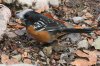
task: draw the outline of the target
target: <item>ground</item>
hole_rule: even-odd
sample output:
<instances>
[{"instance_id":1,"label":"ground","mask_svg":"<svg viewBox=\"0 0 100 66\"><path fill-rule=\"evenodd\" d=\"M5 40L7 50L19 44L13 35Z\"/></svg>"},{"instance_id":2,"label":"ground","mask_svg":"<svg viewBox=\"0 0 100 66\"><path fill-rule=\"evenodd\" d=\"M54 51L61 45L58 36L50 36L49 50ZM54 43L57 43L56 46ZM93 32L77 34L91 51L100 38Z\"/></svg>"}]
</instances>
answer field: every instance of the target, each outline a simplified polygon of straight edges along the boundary
<instances>
[{"instance_id":1,"label":"ground","mask_svg":"<svg viewBox=\"0 0 100 66\"><path fill-rule=\"evenodd\" d=\"M1 60L0 62L3 63L11 64L20 63L37 64L39 64L41 66L70 66L74 65L78 66L82 66L83 63L83 66L99 66L100 62L100 51L95 48L97 47L90 45L93 43L99 46L100 45L96 44L100 42L100 30L97 31L94 31L90 33L60 33L58 34L62 36L59 36L59 38L58 35L55 37L58 37L57 40L51 44L47 45L43 45L37 44L39 43L28 34L16 35L12 38L5 34L0 42L0 52ZM86 13L90 14L86 17L89 17L91 20L88 19L90 23L90 27L93 27L93 25L98 22L96 22L99 14L100 14L100 1L98 0L62 0L62 1L59 8L51 8L52 13L58 17L60 19L64 19L66 20L70 18L71 17L75 17L76 15L83 16L81 15L86 16ZM8 28L12 31L10 32L18 31L15 29L14 31L12 28ZM92 25L91 23L92 20ZM82 54L84 55L81 55ZM86 62L88 63L85 63Z\"/></svg>"}]
</instances>

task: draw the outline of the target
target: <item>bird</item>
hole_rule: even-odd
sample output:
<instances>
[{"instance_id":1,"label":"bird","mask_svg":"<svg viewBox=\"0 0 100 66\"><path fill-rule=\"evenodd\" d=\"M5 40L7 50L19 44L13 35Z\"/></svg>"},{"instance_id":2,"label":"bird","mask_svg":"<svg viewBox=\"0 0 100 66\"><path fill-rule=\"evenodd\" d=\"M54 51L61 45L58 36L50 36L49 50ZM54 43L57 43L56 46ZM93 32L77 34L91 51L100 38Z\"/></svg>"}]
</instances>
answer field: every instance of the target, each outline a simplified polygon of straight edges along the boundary
<instances>
[{"instance_id":1,"label":"bird","mask_svg":"<svg viewBox=\"0 0 100 66\"><path fill-rule=\"evenodd\" d=\"M46 15L47 14L44 15L35 11L31 9L29 9L27 10L21 11L21 12L17 14L17 17L21 18L23 22L22 22L25 26L27 31L31 36L37 40L37 42L42 42L44 44L50 43L49 44L53 42L55 39L56 41L57 36L56 38L56 34L61 32L76 33L88 33L94 30L92 29L79 29L81 28L76 26L76 28L67 28L68 25L70 25L66 22L65 21L53 18L50 14Z\"/></svg>"},{"instance_id":2,"label":"bird","mask_svg":"<svg viewBox=\"0 0 100 66\"><path fill-rule=\"evenodd\" d=\"M29 11L27 12L23 15L26 28L27 32L38 41L40 42L47 43L51 42L56 38L53 38L56 33L56 31L54 34L54 31L62 28L65 27L62 23L61 25L61 22L57 22L41 14L34 11Z\"/></svg>"}]
</instances>

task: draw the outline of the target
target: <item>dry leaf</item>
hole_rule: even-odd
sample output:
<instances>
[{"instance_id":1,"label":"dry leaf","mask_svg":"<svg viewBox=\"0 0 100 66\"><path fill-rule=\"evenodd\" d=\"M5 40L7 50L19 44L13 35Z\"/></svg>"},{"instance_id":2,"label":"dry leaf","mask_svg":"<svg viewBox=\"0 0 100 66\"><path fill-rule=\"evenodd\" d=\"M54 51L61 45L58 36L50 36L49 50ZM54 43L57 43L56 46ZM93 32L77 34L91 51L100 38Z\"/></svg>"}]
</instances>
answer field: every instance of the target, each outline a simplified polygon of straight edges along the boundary
<instances>
[{"instance_id":1,"label":"dry leaf","mask_svg":"<svg viewBox=\"0 0 100 66\"><path fill-rule=\"evenodd\" d=\"M4 65L9 59L9 56L4 54L2 54L1 57L1 61Z\"/></svg>"},{"instance_id":2,"label":"dry leaf","mask_svg":"<svg viewBox=\"0 0 100 66\"><path fill-rule=\"evenodd\" d=\"M20 24L23 22L19 19L16 19L16 22Z\"/></svg>"},{"instance_id":3,"label":"dry leaf","mask_svg":"<svg viewBox=\"0 0 100 66\"><path fill-rule=\"evenodd\" d=\"M89 54L87 58L89 59L89 64L92 65L96 64L97 60L97 56L95 51L91 51L85 50L83 51Z\"/></svg>"},{"instance_id":4,"label":"dry leaf","mask_svg":"<svg viewBox=\"0 0 100 66\"><path fill-rule=\"evenodd\" d=\"M96 49L100 49L100 36L98 36L98 38L94 40L94 43L93 41L92 46L96 47L94 48Z\"/></svg>"},{"instance_id":5,"label":"dry leaf","mask_svg":"<svg viewBox=\"0 0 100 66\"><path fill-rule=\"evenodd\" d=\"M99 35L100 35L100 30L95 31L96 34Z\"/></svg>"},{"instance_id":6,"label":"dry leaf","mask_svg":"<svg viewBox=\"0 0 100 66\"><path fill-rule=\"evenodd\" d=\"M95 51L88 51L88 50L83 50L84 52L82 52L82 51L78 50L75 53L79 56L81 57L87 57L89 59L89 61L83 59L77 59L73 62L71 64L73 65L76 65L76 66L90 66L96 64L97 61L97 55ZM85 52L85 53L84 53ZM87 54L86 53L87 53Z\"/></svg>"},{"instance_id":7,"label":"dry leaf","mask_svg":"<svg viewBox=\"0 0 100 66\"><path fill-rule=\"evenodd\" d=\"M24 53L24 50L20 48L17 48L17 51L20 53Z\"/></svg>"},{"instance_id":8,"label":"dry leaf","mask_svg":"<svg viewBox=\"0 0 100 66\"><path fill-rule=\"evenodd\" d=\"M90 24L92 24L93 21L91 19L89 20L85 20L85 23Z\"/></svg>"},{"instance_id":9,"label":"dry leaf","mask_svg":"<svg viewBox=\"0 0 100 66\"><path fill-rule=\"evenodd\" d=\"M92 38L87 38L89 44L91 45L93 43L94 39Z\"/></svg>"},{"instance_id":10,"label":"dry leaf","mask_svg":"<svg viewBox=\"0 0 100 66\"><path fill-rule=\"evenodd\" d=\"M87 60L81 59L75 59L75 61L70 63L73 65L78 66L89 66L89 64Z\"/></svg>"},{"instance_id":11,"label":"dry leaf","mask_svg":"<svg viewBox=\"0 0 100 66\"><path fill-rule=\"evenodd\" d=\"M14 27L12 24L12 27L16 29L21 29L25 27L19 24L16 24Z\"/></svg>"},{"instance_id":12,"label":"dry leaf","mask_svg":"<svg viewBox=\"0 0 100 66\"><path fill-rule=\"evenodd\" d=\"M21 59L21 55L19 54L17 55L12 56L13 58L18 60L19 62Z\"/></svg>"},{"instance_id":13,"label":"dry leaf","mask_svg":"<svg viewBox=\"0 0 100 66\"><path fill-rule=\"evenodd\" d=\"M88 57L88 55L87 54L82 52L83 51L77 50L77 51L73 53L76 53L78 56L83 57Z\"/></svg>"},{"instance_id":14,"label":"dry leaf","mask_svg":"<svg viewBox=\"0 0 100 66\"><path fill-rule=\"evenodd\" d=\"M79 41L78 45L77 43L78 47L79 48L83 48L88 49L88 42L85 38L84 40Z\"/></svg>"},{"instance_id":15,"label":"dry leaf","mask_svg":"<svg viewBox=\"0 0 100 66\"><path fill-rule=\"evenodd\" d=\"M19 63L17 59L11 58L13 59L9 59L7 62L7 64L11 65L12 64L18 64Z\"/></svg>"},{"instance_id":16,"label":"dry leaf","mask_svg":"<svg viewBox=\"0 0 100 66\"><path fill-rule=\"evenodd\" d=\"M89 18L93 18L93 15L88 12L86 13L84 13L86 14L81 17L88 19Z\"/></svg>"}]
</instances>

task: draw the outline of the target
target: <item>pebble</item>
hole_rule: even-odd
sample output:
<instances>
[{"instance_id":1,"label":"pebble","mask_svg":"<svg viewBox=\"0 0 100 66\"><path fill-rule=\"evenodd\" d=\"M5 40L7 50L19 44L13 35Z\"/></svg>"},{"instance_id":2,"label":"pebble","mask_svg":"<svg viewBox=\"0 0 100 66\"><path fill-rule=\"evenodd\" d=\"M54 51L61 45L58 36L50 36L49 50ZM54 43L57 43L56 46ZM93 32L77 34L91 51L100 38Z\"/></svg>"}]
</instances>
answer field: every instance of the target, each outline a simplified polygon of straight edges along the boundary
<instances>
[{"instance_id":1,"label":"pebble","mask_svg":"<svg viewBox=\"0 0 100 66\"><path fill-rule=\"evenodd\" d=\"M63 60L68 59L68 53L63 53L62 55L61 53L60 59Z\"/></svg>"},{"instance_id":2,"label":"pebble","mask_svg":"<svg viewBox=\"0 0 100 66\"><path fill-rule=\"evenodd\" d=\"M83 17L74 17L72 18L74 22L75 23L79 23L85 20L84 19Z\"/></svg>"},{"instance_id":3,"label":"pebble","mask_svg":"<svg viewBox=\"0 0 100 66\"><path fill-rule=\"evenodd\" d=\"M49 3L54 6L59 6L60 2L60 0L49 0Z\"/></svg>"},{"instance_id":4,"label":"pebble","mask_svg":"<svg viewBox=\"0 0 100 66\"><path fill-rule=\"evenodd\" d=\"M52 51L52 46L48 46L50 47L44 47L43 50L44 54L47 54L45 55L49 57L50 55L51 57Z\"/></svg>"},{"instance_id":5,"label":"pebble","mask_svg":"<svg viewBox=\"0 0 100 66\"><path fill-rule=\"evenodd\" d=\"M86 40L81 40L83 41L79 41L78 46L78 48L83 48L88 49L88 41Z\"/></svg>"},{"instance_id":6,"label":"pebble","mask_svg":"<svg viewBox=\"0 0 100 66\"><path fill-rule=\"evenodd\" d=\"M25 5L26 4L28 6L32 6L32 4L34 0L23 0L25 1L21 0L18 0L18 3L22 4L20 5Z\"/></svg>"},{"instance_id":7,"label":"pebble","mask_svg":"<svg viewBox=\"0 0 100 66\"><path fill-rule=\"evenodd\" d=\"M21 29L15 31L16 34L19 35L24 35L26 31L26 28L22 28L24 29L19 30Z\"/></svg>"},{"instance_id":8,"label":"pebble","mask_svg":"<svg viewBox=\"0 0 100 66\"><path fill-rule=\"evenodd\" d=\"M24 59L24 61L23 62L27 64L32 64L32 63L31 59Z\"/></svg>"},{"instance_id":9,"label":"pebble","mask_svg":"<svg viewBox=\"0 0 100 66\"><path fill-rule=\"evenodd\" d=\"M7 23L8 23L11 16L11 12L9 8L2 4L0 4L0 6L2 6L0 9L0 41L2 38L3 33L4 35L6 28L7 30Z\"/></svg>"},{"instance_id":10,"label":"pebble","mask_svg":"<svg viewBox=\"0 0 100 66\"><path fill-rule=\"evenodd\" d=\"M81 39L81 35L78 33L72 33L68 35L68 38L70 38L72 43L76 43L75 42L80 40Z\"/></svg>"},{"instance_id":11,"label":"pebble","mask_svg":"<svg viewBox=\"0 0 100 66\"><path fill-rule=\"evenodd\" d=\"M97 19L98 22L100 22L100 14Z\"/></svg>"},{"instance_id":12,"label":"pebble","mask_svg":"<svg viewBox=\"0 0 100 66\"><path fill-rule=\"evenodd\" d=\"M64 60L59 60L59 63L63 64L67 62Z\"/></svg>"},{"instance_id":13,"label":"pebble","mask_svg":"<svg viewBox=\"0 0 100 66\"><path fill-rule=\"evenodd\" d=\"M41 51L39 53L40 56L45 57L44 53Z\"/></svg>"},{"instance_id":14,"label":"pebble","mask_svg":"<svg viewBox=\"0 0 100 66\"><path fill-rule=\"evenodd\" d=\"M6 33L9 38L13 38L17 36L14 32L6 32Z\"/></svg>"},{"instance_id":15,"label":"pebble","mask_svg":"<svg viewBox=\"0 0 100 66\"><path fill-rule=\"evenodd\" d=\"M95 49L100 49L100 36L98 36L98 38L94 40L93 44L91 45L95 47Z\"/></svg>"},{"instance_id":16,"label":"pebble","mask_svg":"<svg viewBox=\"0 0 100 66\"><path fill-rule=\"evenodd\" d=\"M66 51L66 46L61 46L57 45L59 46L53 46L53 50L57 52L64 51Z\"/></svg>"},{"instance_id":17,"label":"pebble","mask_svg":"<svg viewBox=\"0 0 100 66\"><path fill-rule=\"evenodd\" d=\"M19 62L21 60L22 56L20 54L18 55L11 56L14 58L18 60Z\"/></svg>"}]
</instances>

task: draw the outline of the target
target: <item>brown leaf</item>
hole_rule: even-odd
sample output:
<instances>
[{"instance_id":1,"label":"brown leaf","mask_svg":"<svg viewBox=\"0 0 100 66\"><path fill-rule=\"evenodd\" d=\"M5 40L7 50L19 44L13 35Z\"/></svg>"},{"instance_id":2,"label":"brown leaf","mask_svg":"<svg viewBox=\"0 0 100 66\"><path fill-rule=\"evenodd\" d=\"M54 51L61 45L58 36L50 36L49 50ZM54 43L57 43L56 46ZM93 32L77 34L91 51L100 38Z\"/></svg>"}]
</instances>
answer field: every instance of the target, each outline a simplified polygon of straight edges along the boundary
<instances>
[{"instance_id":1,"label":"brown leaf","mask_svg":"<svg viewBox=\"0 0 100 66\"><path fill-rule=\"evenodd\" d=\"M12 27L16 29L21 29L25 27L19 24L18 24L15 26Z\"/></svg>"},{"instance_id":2,"label":"brown leaf","mask_svg":"<svg viewBox=\"0 0 100 66\"><path fill-rule=\"evenodd\" d=\"M23 22L19 19L16 19L16 22L20 24Z\"/></svg>"},{"instance_id":3,"label":"brown leaf","mask_svg":"<svg viewBox=\"0 0 100 66\"><path fill-rule=\"evenodd\" d=\"M79 66L89 66L89 64L87 60L81 59L75 59L75 61L71 62L72 65Z\"/></svg>"},{"instance_id":4,"label":"brown leaf","mask_svg":"<svg viewBox=\"0 0 100 66\"><path fill-rule=\"evenodd\" d=\"M14 64L18 64L19 63L17 59L11 58L13 59L9 59L7 62L7 64L11 64L9 65Z\"/></svg>"},{"instance_id":5,"label":"brown leaf","mask_svg":"<svg viewBox=\"0 0 100 66\"><path fill-rule=\"evenodd\" d=\"M83 51L77 50L77 51L73 53L76 53L78 56L83 57L88 57L88 55L87 54L82 52Z\"/></svg>"},{"instance_id":6,"label":"brown leaf","mask_svg":"<svg viewBox=\"0 0 100 66\"><path fill-rule=\"evenodd\" d=\"M89 44L91 45L93 43L94 39L92 38L87 38Z\"/></svg>"},{"instance_id":7,"label":"brown leaf","mask_svg":"<svg viewBox=\"0 0 100 66\"><path fill-rule=\"evenodd\" d=\"M86 12L84 16L83 14L83 18L88 18L86 19L90 18L93 18L93 15L88 12L87 13Z\"/></svg>"},{"instance_id":8,"label":"brown leaf","mask_svg":"<svg viewBox=\"0 0 100 66\"><path fill-rule=\"evenodd\" d=\"M83 51L86 52L89 54L87 58L89 59L89 64L92 65L96 64L97 60L97 56L95 51L91 51L85 50Z\"/></svg>"},{"instance_id":9,"label":"brown leaf","mask_svg":"<svg viewBox=\"0 0 100 66\"><path fill-rule=\"evenodd\" d=\"M91 19L89 20L85 20L85 23L90 24L94 23L93 22Z\"/></svg>"},{"instance_id":10,"label":"brown leaf","mask_svg":"<svg viewBox=\"0 0 100 66\"><path fill-rule=\"evenodd\" d=\"M96 30L95 33L98 35L100 35L100 30Z\"/></svg>"},{"instance_id":11,"label":"brown leaf","mask_svg":"<svg viewBox=\"0 0 100 66\"><path fill-rule=\"evenodd\" d=\"M83 59L80 59L80 60L78 59L78 60L77 59L74 62L71 63L76 65L76 66L82 66L80 64L86 64L85 66L88 65L90 66L90 65L93 65L96 64L97 61L97 55L95 51L88 51L88 50L83 50L84 52L80 51L80 50L77 50L75 53L77 54L78 56L80 56L80 57L87 57L89 59L89 61L87 61L87 63L85 63L86 60L83 62ZM79 63L79 65L77 63ZM86 52L84 53L84 52Z\"/></svg>"},{"instance_id":12,"label":"brown leaf","mask_svg":"<svg viewBox=\"0 0 100 66\"><path fill-rule=\"evenodd\" d=\"M2 54L1 57L1 62L5 64L9 59L9 56L4 54Z\"/></svg>"},{"instance_id":13,"label":"brown leaf","mask_svg":"<svg viewBox=\"0 0 100 66\"><path fill-rule=\"evenodd\" d=\"M19 48L17 48L17 50L19 53L23 53L25 51L23 49Z\"/></svg>"}]
</instances>

